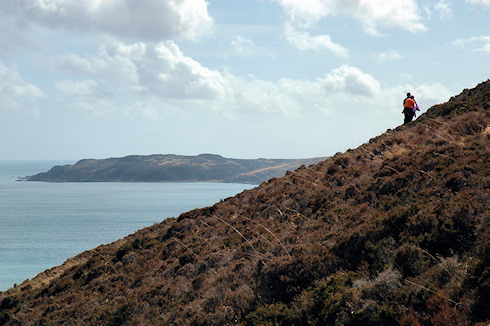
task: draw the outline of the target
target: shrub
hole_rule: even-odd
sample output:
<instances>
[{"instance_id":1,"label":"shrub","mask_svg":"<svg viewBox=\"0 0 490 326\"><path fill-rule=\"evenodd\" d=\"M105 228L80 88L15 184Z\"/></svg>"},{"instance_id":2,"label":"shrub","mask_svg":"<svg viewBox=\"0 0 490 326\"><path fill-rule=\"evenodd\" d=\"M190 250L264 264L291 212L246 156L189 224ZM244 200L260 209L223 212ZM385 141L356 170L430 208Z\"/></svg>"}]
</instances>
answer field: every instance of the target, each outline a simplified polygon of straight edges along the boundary
<instances>
[{"instance_id":1,"label":"shrub","mask_svg":"<svg viewBox=\"0 0 490 326\"><path fill-rule=\"evenodd\" d=\"M419 321L416 315L417 314L412 311L407 312L409 313L403 314L402 318L399 321L400 326L422 326Z\"/></svg>"},{"instance_id":2,"label":"shrub","mask_svg":"<svg viewBox=\"0 0 490 326\"><path fill-rule=\"evenodd\" d=\"M431 264L430 257L423 253L421 249L412 245L404 244L397 249L394 258L394 266L401 272L404 277L414 277L421 274L425 272Z\"/></svg>"},{"instance_id":3,"label":"shrub","mask_svg":"<svg viewBox=\"0 0 490 326\"><path fill-rule=\"evenodd\" d=\"M460 326L469 325L469 321L464 306L457 306L450 304L447 293L442 292L437 293L427 300L427 307L430 312L432 312L432 316L431 321L434 326Z\"/></svg>"}]
</instances>

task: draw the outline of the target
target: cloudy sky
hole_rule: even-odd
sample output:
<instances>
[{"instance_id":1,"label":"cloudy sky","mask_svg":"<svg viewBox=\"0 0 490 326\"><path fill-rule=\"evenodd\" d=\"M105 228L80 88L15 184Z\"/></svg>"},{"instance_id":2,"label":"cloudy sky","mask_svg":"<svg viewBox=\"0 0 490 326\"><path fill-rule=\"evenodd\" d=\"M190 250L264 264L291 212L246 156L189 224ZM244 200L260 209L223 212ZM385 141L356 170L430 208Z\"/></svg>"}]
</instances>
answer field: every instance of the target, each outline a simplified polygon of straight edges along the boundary
<instances>
[{"instance_id":1,"label":"cloudy sky","mask_svg":"<svg viewBox=\"0 0 490 326\"><path fill-rule=\"evenodd\" d=\"M83 158L101 158L140 154L168 153L190 155L213 153L232 158L299 158L327 156L356 147L379 134L402 123L401 104L407 91L414 93L422 111L490 78L490 0L147 0L0 0L0 160L77 160Z\"/></svg>"}]
</instances>

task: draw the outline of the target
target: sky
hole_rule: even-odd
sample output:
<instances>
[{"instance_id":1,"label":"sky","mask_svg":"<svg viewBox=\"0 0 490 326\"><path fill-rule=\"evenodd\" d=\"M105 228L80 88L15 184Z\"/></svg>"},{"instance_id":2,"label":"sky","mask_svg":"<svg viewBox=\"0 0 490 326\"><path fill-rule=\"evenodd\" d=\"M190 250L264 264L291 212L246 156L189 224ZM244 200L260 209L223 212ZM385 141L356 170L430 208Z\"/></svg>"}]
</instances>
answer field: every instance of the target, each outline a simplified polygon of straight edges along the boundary
<instances>
[{"instance_id":1,"label":"sky","mask_svg":"<svg viewBox=\"0 0 490 326\"><path fill-rule=\"evenodd\" d=\"M360 145L403 122L402 102L407 92L413 93L423 113L433 105L445 102L466 88L471 88L490 77L490 0L92 0L0 0L0 160L58 160L75 161L85 158L101 158L156 154L196 155L202 153L212 153L231 158L304 158L329 156Z\"/></svg>"}]
</instances>

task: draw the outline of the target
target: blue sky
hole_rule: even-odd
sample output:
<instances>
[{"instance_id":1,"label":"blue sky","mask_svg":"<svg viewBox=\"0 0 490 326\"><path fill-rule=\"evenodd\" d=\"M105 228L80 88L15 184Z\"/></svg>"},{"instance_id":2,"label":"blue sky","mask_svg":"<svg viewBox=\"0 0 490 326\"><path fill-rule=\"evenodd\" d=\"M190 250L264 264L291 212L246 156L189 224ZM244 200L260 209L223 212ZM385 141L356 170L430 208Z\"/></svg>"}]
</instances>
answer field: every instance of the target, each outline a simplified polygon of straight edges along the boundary
<instances>
[{"instance_id":1,"label":"blue sky","mask_svg":"<svg viewBox=\"0 0 490 326\"><path fill-rule=\"evenodd\" d=\"M0 160L68 160L114 157L136 154L175 154L192 155L212 153L235 158L301 158L327 156L356 147L388 129L397 127L403 120L401 104L406 92L412 92L424 112L430 106L446 101L466 88L471 88L490 77L490 0L230 0L209 1L195 0L2 0L0 4Z\"/></svg>"}]
</instances>

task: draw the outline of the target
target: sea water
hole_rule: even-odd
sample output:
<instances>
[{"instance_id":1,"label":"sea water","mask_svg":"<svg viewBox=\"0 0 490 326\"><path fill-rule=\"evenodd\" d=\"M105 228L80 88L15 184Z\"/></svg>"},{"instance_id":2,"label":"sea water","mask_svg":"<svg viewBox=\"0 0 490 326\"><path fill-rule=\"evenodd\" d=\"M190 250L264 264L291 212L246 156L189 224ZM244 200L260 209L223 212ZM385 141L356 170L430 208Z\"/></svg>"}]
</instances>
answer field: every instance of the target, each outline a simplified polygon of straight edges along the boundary
<instances>
[{"instance_id":1,"label":"sea water","mask_svg":"<svg viewBox=\"0 0 490 326\"><path fill-rule=\"evenodd\" d=\"M252 185L242 184L198 182L178 183L56 183L19 181L18 178L49 170L53 165L67 162L0 162L0 291L4 291L11 287L35 276L46 269L59 265L69 258L100 245L109 243L133 233L140 229L162 221L168 217L174 217L191 209L209 206L221 200L253 187Z\"/></svg>"}]
</instances>

